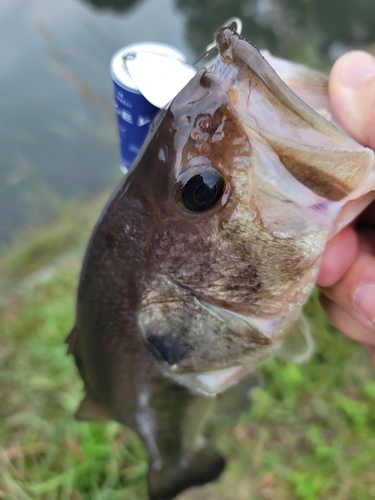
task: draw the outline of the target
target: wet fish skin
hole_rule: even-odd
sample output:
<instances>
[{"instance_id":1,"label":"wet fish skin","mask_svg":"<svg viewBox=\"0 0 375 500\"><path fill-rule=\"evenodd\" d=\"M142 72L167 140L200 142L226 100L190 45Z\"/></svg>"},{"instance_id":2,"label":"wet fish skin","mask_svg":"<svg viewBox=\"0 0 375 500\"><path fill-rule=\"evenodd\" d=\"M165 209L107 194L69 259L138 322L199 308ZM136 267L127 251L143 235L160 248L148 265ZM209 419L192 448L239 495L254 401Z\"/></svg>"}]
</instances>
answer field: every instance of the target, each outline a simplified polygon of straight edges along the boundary
<instances>
[{"instance_id":1,"label":"wet fish skin","mask_svg":"<svg viewBox=\"0 0 375 500\"><path fill-rule=\"evenodd\" d=\"M77 413L77 418L93 420L111 418L131 427L144 441L150 456L148 483L150 500L168 500L189 486L202 484L219 476L225 463L204 436L207 423L216 415L248 404L248 394L259 382L253 368L277 351L294 323L315 282L321 253L328 238L355 217L374 196L375 180L372 155L302 103L276 75L256 50L228 28L219 31L216 38L220 54L212 71L201 70L153 124L147 143L104 211L92 235L82 269L78 292L76 324L67 341L85 384L86 396ZM218 202L205 211L193 212L184 205L183 192L187 183L198 174L220 174L225 186ZM324 81L287 65L281 70L299 95L328 115Z\"/></svg>"},{"instance_id":2,"label":"wet fish skin","mask_svg":"<svg viewBox=\"0 0 375 500\"><path fill-rule=\"evenodd\" d=\"M92 236L82 269L78 293L76 325L68 340L69 352L73 353L84 382L87 395L77 413L77 418L92 420L111 418L129 426L140 435L150 454L150 470L148 478L150 499L154 500L171 498L189 486L203 484L218 477L224 468L225 461L212 447L202 434L205 422L212 413L220 413L220 407L225 408L225 397L215 398L195 393L165 376L158 362L146 347L138 332L137 315L144 290L154 294L155 279L158 284L159 299L176 291L177 285L161 277L156 278L147 268L152 248L153 229L165 215L166 209L162 201L155 206L154 186L165 181L150 168L150 159L146 153L138 169L142 174L131 173L107 206ZM242 382L248 390L258 383L258 377L251 373ZM237 407L249 405L246 398L238 396ZM165 126L170 127L167 111L164 121ZM143 181L148 178L147 187Z\"/></svg>"}]
</instances>

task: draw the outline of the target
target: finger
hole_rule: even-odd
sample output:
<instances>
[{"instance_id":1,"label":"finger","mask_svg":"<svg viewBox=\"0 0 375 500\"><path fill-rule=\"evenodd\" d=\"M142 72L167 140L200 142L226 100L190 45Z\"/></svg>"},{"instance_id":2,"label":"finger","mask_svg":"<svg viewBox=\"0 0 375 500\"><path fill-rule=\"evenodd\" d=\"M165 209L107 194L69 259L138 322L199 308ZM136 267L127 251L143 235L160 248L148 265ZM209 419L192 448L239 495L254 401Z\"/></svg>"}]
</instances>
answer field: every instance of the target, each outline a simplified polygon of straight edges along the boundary
<instances>
[{"instance_id":1,"label":"finger","mask_svg":"<svg viewBox=\"0 0 375 500\"><path fill-rule=\"evenodd\" d=\"M351 339L367 345L371 350L375 349L375 332L367 328L344 310L325 296L321 296L320 299L322 306L331 324L338 330L349 338Z\"/></svg>"},{"instance_id":2,"label":"finger","mask_svg":"<svg viewBox=\"0 0 375 500\"><path fill-rule=\"evenodd\" d=\"M321 288L321 293L337 305L341 309L345 310L351 317L360 323L367 329L375 332L375 256L365 251L359 251L356 260L341 279L333 286Z\"/></svg>"},{"instance_id":3,"label":"finger","mask_svg":"<svg viewBox=\"0 0 375 500\"><path fill-rule=\"evenodd\" d=\"M317 283L319 286L326 287L331 286L341 278L353 263L358 253L358 235L352 227L346 227L336 235L328 242L323 254L318 276ZM342 251L344 247L345 252Z\"/></svg>"},{"instance_id":4,"label":"finger","mask_svg":"<svg viewBox=\"0 0 375 500\"><path fill-rule=\"evenodd\" d=\"M333 115L336 120L347 132L351 136L359 142L364 145L375 149L375 59L368 53L361 51L353 51L344 55L336 61L330 73L329 86L330 101Z\"/></svg>"}]
</instances>

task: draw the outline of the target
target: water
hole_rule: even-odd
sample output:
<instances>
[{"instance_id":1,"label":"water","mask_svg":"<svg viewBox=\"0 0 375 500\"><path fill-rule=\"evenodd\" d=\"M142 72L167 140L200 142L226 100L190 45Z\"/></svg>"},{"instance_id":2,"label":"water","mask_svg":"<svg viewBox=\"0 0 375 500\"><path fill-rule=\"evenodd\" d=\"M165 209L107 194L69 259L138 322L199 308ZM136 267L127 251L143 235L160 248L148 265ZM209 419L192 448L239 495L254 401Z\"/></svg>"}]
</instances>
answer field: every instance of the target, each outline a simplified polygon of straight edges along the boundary
<instances>
[{"instance_id":1,"label":"water","mask_svg":"<svg viewBox=\"0 0 375 500\"><path fill-rule=\"evenodd\" d=\"M261 48L267 48L277 55L304 62L314 67L327 68L338 55L351 48L365 48L372 50L375 45L375 2L367 0L241 0L55 0L1 0L0 17L0 241L9 241L20 228L29 229L52 218L57 200L83 197L103 190L120 179L118 141L112 99L112 86L108 69L111 57L121 46L140 41L155 41L170 44L183 51L191 63L212 39L213 31L229 17L240 16L244 23L243 35Z\"/></svg>"}]
</instances>

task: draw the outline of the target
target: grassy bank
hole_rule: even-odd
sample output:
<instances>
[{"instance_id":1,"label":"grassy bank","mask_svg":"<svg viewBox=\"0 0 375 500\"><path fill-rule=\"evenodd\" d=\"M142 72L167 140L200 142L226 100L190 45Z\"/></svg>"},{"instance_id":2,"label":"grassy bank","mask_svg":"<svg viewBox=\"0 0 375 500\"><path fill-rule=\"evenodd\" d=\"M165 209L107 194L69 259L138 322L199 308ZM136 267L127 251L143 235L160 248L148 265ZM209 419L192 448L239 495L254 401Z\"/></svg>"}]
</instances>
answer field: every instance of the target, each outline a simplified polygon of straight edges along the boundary
<instances>
[{"instance_id":1,"label":"grassy bank","mask_svg":"<svg viewBox=\"0 0 375 500\"><path fill-rule=\"evenodd\" d=\"M75 208L57 224L23 240L21 245L4 253L0 261L0 268L3 279L0 349L0 498L8 500L145 500L146 454L137 436L113 422L88 424L74 421L72 416L82 396L82 385L71 357L67 357L64 341L73 323L75 292L84 245L103 200L84 209ZM232 430L226 427L215 429L213 439L228 458L229 465L220 482L187 492L180 496L180 500L284 500L305 499L367 500L375 498L375 377L364 349L341 336L326 324L315 296L306 307L313 324L318 349L311 362L303 366L272 360L262 367L266 385L254 393L254 410L242 416Z\"/></svg>"}]
</instances>

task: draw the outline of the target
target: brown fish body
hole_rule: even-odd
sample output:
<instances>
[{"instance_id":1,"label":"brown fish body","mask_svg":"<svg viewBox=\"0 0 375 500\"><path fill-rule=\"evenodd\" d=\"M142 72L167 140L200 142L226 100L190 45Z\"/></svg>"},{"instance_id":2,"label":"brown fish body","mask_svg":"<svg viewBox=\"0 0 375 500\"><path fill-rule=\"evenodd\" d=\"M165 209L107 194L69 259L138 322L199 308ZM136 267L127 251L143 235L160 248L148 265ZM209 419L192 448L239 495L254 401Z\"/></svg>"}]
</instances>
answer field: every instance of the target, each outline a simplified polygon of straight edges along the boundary
<instances>
[{"instance_id":1,"label":"brown fish body","mask_svg":"<svg viewBox=\"0 0 375 500\"><path fill-rule=\"evenodd\" d=\"M300 101L276 75L255 48L227 28L219 31L216 40L220 52L213 70L201 70L154 122L148 140L127 177L109 202L91 238L81 274L78 296L76 325L68 341L85 384L87 396L78 412L78 418L96 419L111 418L131 427L141 436L150 454L149 493L152 500L171 498L187 487L211 481L221 473L225 463L203 436L205 423L213 415L245 403L250 389L258 382L253 368L277 351L295 321L315 282L319 261L327 239L357 215L373 197L375 178L372 155ZM309 84L302 73L295 78L295 91L315 104L327 103L319 76Z\"/></svg>"}]
</instances>

